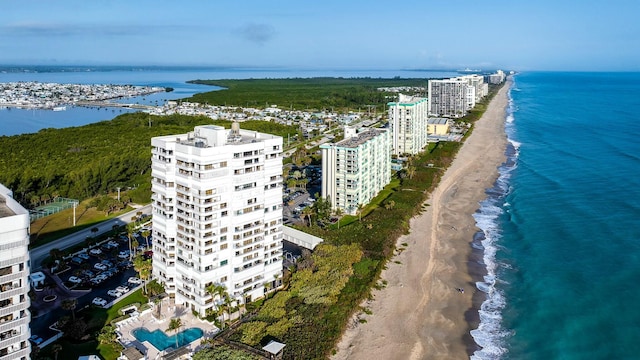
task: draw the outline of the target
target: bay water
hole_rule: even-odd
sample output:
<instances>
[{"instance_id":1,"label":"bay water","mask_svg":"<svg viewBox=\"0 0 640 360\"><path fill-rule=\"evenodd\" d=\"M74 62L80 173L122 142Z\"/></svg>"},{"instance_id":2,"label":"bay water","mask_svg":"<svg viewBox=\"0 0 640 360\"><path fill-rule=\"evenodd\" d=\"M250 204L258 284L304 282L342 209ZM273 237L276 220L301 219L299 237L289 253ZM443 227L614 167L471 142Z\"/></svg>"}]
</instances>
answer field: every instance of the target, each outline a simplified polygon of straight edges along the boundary
<instances>
[{"instance_id":1,"label":"bay water","mask_svg":"<svg viewBox=\"0 0 640 360\"><path fill-rule=\"evenodd\" d=\"M186 83L191 80L286 78L335 77L353 78L358 77L387 78L441 78L457 76L456 71L422 70L402 70L306 69L260 68L198 67L159 67L147 66L133 67L117 66L113 67L105 66L0 66L0 83L6 82L33 81L66 84L123 84L141 86L173 87L173 92L163 92L143 96L114 100L118 102L161 106L168 100L183 99L198 93L223 89L219 87ZM0 110L0 135L13 135L36 132L45 128L58 128L78 126L100 121L109 120L125 112L134 112L139 110L124 108L108 108L67 106L67 110L56 112L49 110L8 108Z\"/></svg>"},{"instance_id":2,"label":"bay water","mask_svg":"<svg viewBox=\"0 0 640 360\"><path fill-rule=\"evenodd\" d=\"M481 326L471 334L482 348L471 357L475 359L634 359L640 358L640 205L640 124L637 111L640 107L640 73L533 73L518 74L511 90L506 129L511 144L507 152L509 159L500 169L500 176L475 217L482 233L473 247L484 249L484 261L488 274L476 285L488 295L480 311Z\"/></svg>"}]
</instances>

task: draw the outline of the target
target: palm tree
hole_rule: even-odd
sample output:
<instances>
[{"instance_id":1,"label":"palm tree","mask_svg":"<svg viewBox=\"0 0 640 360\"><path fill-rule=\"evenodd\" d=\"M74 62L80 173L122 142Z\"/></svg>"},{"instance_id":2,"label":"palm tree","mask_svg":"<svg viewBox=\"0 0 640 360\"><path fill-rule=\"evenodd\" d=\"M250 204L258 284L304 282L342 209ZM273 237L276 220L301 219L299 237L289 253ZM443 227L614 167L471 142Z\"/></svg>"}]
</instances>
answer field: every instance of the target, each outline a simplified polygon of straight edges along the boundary
<instances>
[{"instance_id":1,"label":"palm tree","mask_svg":"<svg viewBox=\"0 0 640 360\"><path fill-rule=\"evenodd\" d=\"M56 343L52 347L52 351L54 354L54 359L57 360L58 358L58 353L62 350L62 346L61 345Z\"/></svg>"},{"instance_id":2,"label":"palm tree","mask_svg":"<svg viewBox=\"0 0 640 360\"><path fill-rule=\"evenodd\" d=\"M359 205L358 203L357 211L359 218L360 222L362 219L362 215L365 205L361 203Z\"/></svg>"},{"instance_id":3,"label":"palm tree","mask_svg":"<svg viewBox=\"0 0 640 360\"><path fill-rule=\"evenodd\" d=\"M300 214L304 217L307 217L309 220L309 226L313 225L312 224L312 216L314 213L313 207L309 206L307 207L306 207L302 210L302 214Z\"/></svg>"},{"instance_id":4,"label":"palm tree","mask_svg":"<svg viewBox=\"0 0 640 360\"><path fill-rule=\"evenodd\" d=\"M77 304L77 299L73 298L69 298L62 301L61 306L64 310L70 310L72 313L72 317L75 322L75 311Z\"/></svg>"},{"instance_id":5,"label":"palm tree","mask_svg":"<svg viewBox=\"0 0 640 360\"><path fill-rule=\"evenodd\" d=\"M344 213L342 208L336 208L334 212L337 218L338 218L337 223L338 230L340 227L340 220L343 214Z\"/></svg>"},{"instance_id":6,"label":"palm tree","mask_svg":"<svg viewBox=\"0 0 640 360\"><path fill-rule=\"evenodd\" d=\"M166 331L170 332L171 331L175 331L176 333L175 338L176 336L176 349L179 348L178 337L178 330L183 326L182 322L180 318L171 318L170 322Z\"/></svg>"},{"instance_id":7,"label":"palm tree","mask_svg":"<svg viewBox=\"0 0 640 360\"><path fill-rule=\"evenodd\" d=\"M214 302L216 298L221 299L226 295L226 289L224 285L212 283L208 286L207 286L205 290L208 294L212 296L216 310L216 311L220 311L220 306Z\"/></svg>"},{"instance_id":8,"label":"palm tree","mask_svg":"<svg viewBox=\"0 0 640 360\"><path fill-rule=\"evenodd\" d=\"M132 241L134 236L135 230L135 225L134 223L130 223L128 224L127 224L126 228L129 246L129 260L131 261L133 253L132 250Z\"/></svg>"},{"instance_id":9,"label":"palm tree","mask_svg":"<svg viewBox=\"0 0 640 360\"><path fill-rule=\"evenodd\" d=\"M149 247L149 237L151 233L149 230L143 230L141 233L141 235L145 238L146 242L146 246Z\"/></svg>"},{"instance_id":10,"label":"palm tree","mask_svg":"<svg viewBox=\"0 0 640 360\"><path fill-rule=\"evenodd\" d=\"M138 273L140 278L143 282L144 289L144 293L147 294L147 281L150 277L152 268L152 264L151 260L147 260L141 256L135 256L133 263L134 268Z\"/></svg>"}]
</instances>

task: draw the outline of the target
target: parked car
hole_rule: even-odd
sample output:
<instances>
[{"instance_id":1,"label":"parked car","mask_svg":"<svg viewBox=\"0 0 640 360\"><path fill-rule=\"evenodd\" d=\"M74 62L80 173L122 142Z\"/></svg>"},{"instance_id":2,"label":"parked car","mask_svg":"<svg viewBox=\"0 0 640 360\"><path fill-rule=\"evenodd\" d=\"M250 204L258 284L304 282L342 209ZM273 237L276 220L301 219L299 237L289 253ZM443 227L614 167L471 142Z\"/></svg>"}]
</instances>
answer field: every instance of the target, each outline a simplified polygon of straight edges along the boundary
<instances>
[{"instance_id":1,"label":"parked car","mask_svg":"<svg viewBox=\"0 0 640 360\"><path fill-rule=\"evenodd\" d=\"M80 252L82 253L78 253L77 256L78 257L82 259L87 260L90 258L88 254L85 252Z\"/></svg>"},{"instance_id":2,"label":"parked car","mask_svg":"<svg viewBox=\"0 0 640 360\"><path fill-rule=\"evenodd\" d=\"M97 297L92 300L92 304L96 305L97 306L104 307L107 303L107 301L106 300L99 297Z\"/></svg>"},{"instance_id":3,"label":"parked car","mask_svg":"<svg viewBox=\"0 0 640 360\"><path fill-rule=\"evenodd\" d=\"M82 279L79 279L81 278L75 276L71 276L68 280L70 282L75 284L79 284L82 283Z\"/></svg>"},{"instance_id":4,"label":"parked car","mask_svg":"<svg viewBox=\"0 0 640 360\"><path fill-rule=\"evenodd\" d=\"M83 272L83 276L90 278L93 278L95 275L95 273L90 270L84 270Z\"/></svg>"},{"instance_id":5,"label":"parked car","mask_svg":"<svg viewBox=\"0 0 640 360\"><path fill-rule=\"evenodd\" d=\"M104 265L106 264L100 263L96 263L94 266L95 269L102 271L104 271L108 269L108 266Z\"/></svg>"},{"instance_id":6,"label":"parked car","mask_svg":"<svg viewBox=\"0 0 640 360\"><path fill-rule=\"evenodd\" d=\"M89 254L96 256L100 255L101 253L102 255L102 250L96 248L89 250Z\"/></svg>"},{"instance_id":7,"label":"parked car","mask_svg":"<svg viewBox=\"0 0 640 360\"><path fill-rule=\"evenodd\" d=\"M107 244L112 247L117 247L120 245L114 240L110 240Z\"/></svg>"},{"instance_id":8,"label":"parked car","mask_svg":"<svg viewBox=\"0 0 640 360\"><path fill-rule=\"evenodd\" d=\"M126 259L129 258L130 254L131 253L127 250L122 250L124 251L120 251L120 254L119 252L118 257L122 259Z\"/></svg>"},{"instance_id":9,"label":"parked car","mask_svg":"<svg viewBox=\"0 0 640 360\"><path fill-rule=\"evenodd\" d=\"M71 262L77 265L78 265L82 264L85 260L79 257L73 257L71 260Z\"/></svg>"},{"instance_id":10,"label":"parked car","mask_svg":"<svg viewBox=\"0 0 640 360\"><path fill-rule=\"evenodd\" d=\"M107 292L108 295L116 298L121 296L122 294L122 293L116 290L112 289Z\"/></svg>"},{"instance_id":11,"label":"parked car","mask_svg":"<svg viewBox=\"0 0 640 360\"><path fill-rule=\"evenodd\" d=\"M112 262L108 260L104 259L106 260L103 260L100 262L109 268L112 268L114 266Z\"/></svg>"},{"instance_id":12,"label":"parked car","mask_svg":"<svg viewBox=\"0 0 640 360\"><path fill-rule=\"evenodd\" d=\"M115 288L117 289L114 290L118 291L123 294L128 292L129 290L129 288L127 286L121 285Z\"/></svg>"},{"instance_id":13,"label":"parked car","mask_svg":"<svg viewBox=\"0 0 640 360\"><path fill-rule=\"evenodd\" d=\"M136 277L129 277L128 279L128 283L135 284L140 284L142 283L141 279L140 279Z\"/></svg>"}]
</instances>

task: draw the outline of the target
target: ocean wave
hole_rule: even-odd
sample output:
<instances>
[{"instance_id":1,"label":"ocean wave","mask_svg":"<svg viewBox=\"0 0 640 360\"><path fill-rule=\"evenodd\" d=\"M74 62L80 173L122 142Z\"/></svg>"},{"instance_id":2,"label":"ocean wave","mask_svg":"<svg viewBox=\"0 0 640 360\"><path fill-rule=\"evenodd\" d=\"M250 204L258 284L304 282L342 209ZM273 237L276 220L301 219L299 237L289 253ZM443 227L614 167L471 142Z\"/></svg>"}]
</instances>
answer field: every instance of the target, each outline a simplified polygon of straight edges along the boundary
<instances>
[{"instance_id":1,"label":"ocean wave","mask_svg":"<svg viewBox=\"0 0 640 360\"><path fill-rule=\"evenodd\" d=\"M501 237L499 218L510 204L505 202L505 197L511 190L510 180L512 171L517 167L517 161L521 144L513 139L514 132L512 123L515 119L513 114L515 107L510 94L516 89L515 82L509 92L509 104L505 121L505 128L509 142L506 150L507 160L499 169L499 176L492 188L487 190L488 197L480 203L480 208L474 215L477 226L483 234L477 237L482 245L473 248L482 248L484 252L483 259L487 273L481 281L476 282L476 288L486 294L486 299L478 310L480 321L477 329L472 330L470 334L481 349L475 352L470 358L474 360L501 359L507 352L505 341L512 333L502 327L502 311L506 304L503 294L495 285L501 281L497 277L497 268L502 265L496 261L496 253L499 247L497 243Z\"/></svg>"}]
</instances>

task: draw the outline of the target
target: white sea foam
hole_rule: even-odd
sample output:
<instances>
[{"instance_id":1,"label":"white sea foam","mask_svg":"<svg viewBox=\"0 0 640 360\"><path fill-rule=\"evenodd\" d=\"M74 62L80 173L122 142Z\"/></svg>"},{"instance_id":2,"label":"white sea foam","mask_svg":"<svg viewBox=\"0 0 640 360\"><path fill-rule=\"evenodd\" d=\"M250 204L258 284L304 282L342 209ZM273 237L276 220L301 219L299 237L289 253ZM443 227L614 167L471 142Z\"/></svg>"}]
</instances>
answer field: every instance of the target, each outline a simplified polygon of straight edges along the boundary
<instances>
[{"instance_id":1,"label":"white sea foam","mask_svg":"<svg viewBox=\"0 0 640 360\"><path fill-rule=\"evenodd\" d=\"M516 161L519 154L520 143L512 139L514 118L513 114L515 107L511 98L511 91L518 91L513 84L509 94L509 105L505 122L506 130L509 141L514 150L509 154L510 159L499 169L500 175L490 194L501 194L496 197L490 197L481 202L479 211L474 216L477 225L483 232L484 238L481 242L484 249L483 259L487 272L482 281L476 282L476 288L486 294L486 299L482 304L479 310L480 322L477 329L473 329L470 333L474 340L481 348L470 357L474 360L501 359L507 351L505 340L512 334L502 327L502 311L506 305L505 298L496 284L503 285L497 275L497 269L499 265L496 260L496 254L499 246L495 243L501 239L501 230L499 226L499 217L510 204L505 202L505 197L511 190L510 181L511 173L516 167Z\"/></svg>"}]
</instances>

